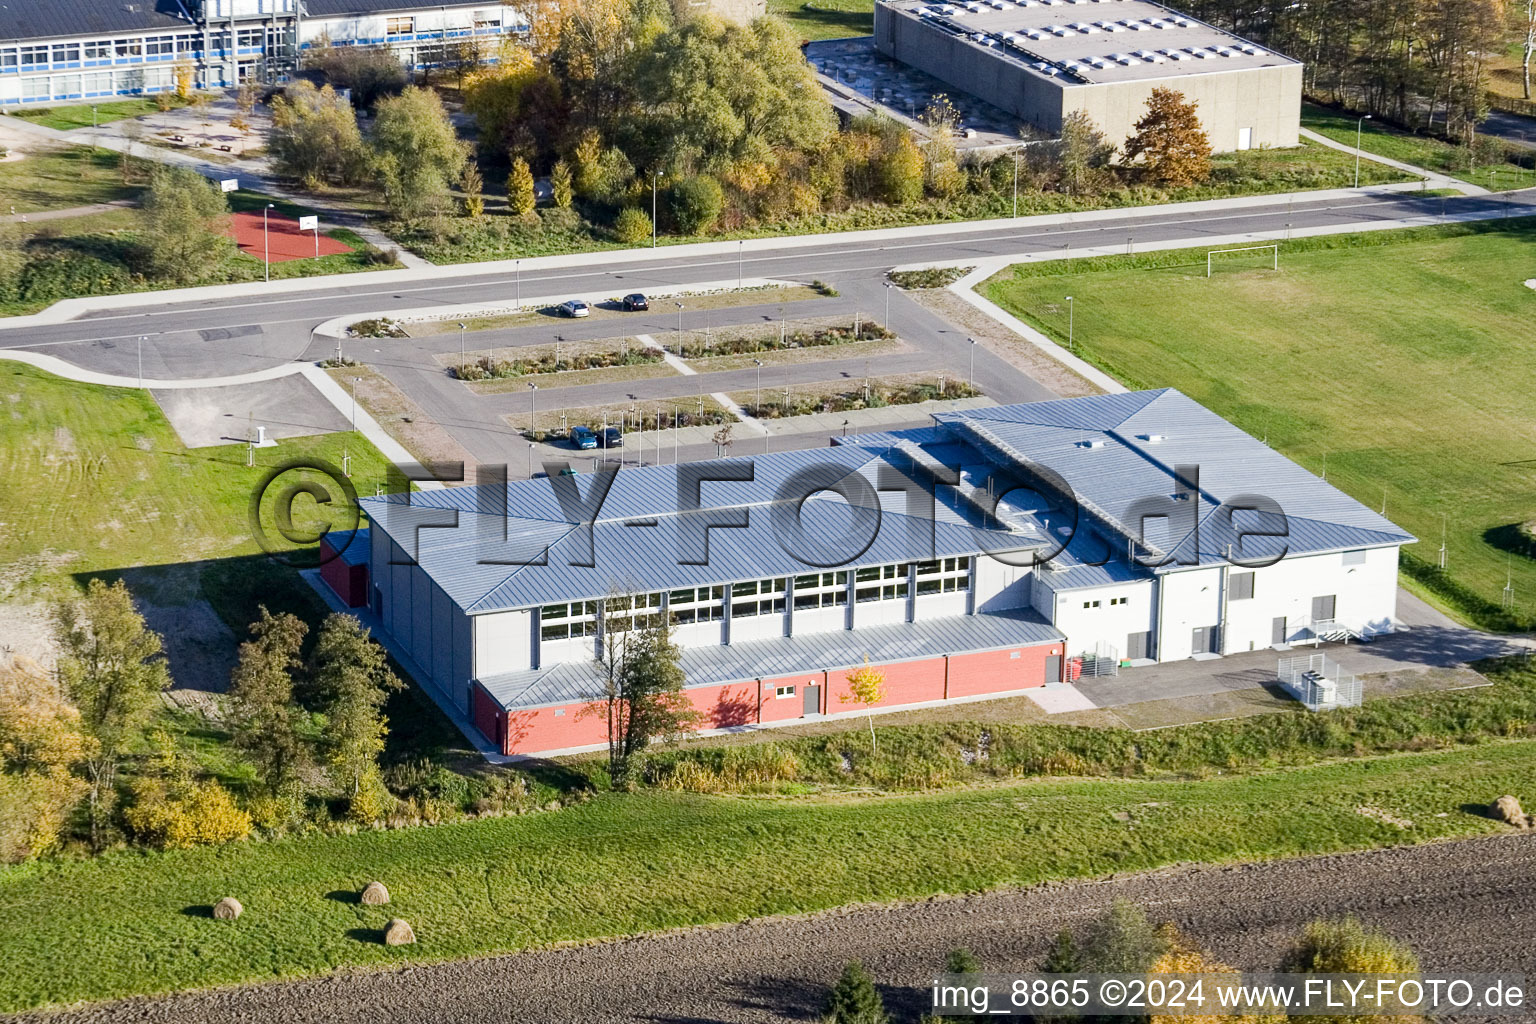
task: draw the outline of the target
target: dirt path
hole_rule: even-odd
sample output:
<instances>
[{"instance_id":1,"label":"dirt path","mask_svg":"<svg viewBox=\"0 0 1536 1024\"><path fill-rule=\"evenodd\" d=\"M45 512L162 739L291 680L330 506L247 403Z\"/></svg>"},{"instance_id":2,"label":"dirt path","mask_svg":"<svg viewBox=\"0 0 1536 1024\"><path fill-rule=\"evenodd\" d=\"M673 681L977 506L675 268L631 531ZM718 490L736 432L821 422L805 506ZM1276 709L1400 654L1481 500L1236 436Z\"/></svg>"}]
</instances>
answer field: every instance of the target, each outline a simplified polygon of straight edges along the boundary
<instances>
[{"instance_id":1,"label":"dirt path","mask_svg":"<svg viewBox=\"0 0 1536 1024\"><path fill-rule=\"evenodd\" d=\"M860 957L883 987L896 1021L912 1021L921 1010L919 991L949 949L964 945L976 952L990 972L1032 969L1055 931L1098 914L1117 897L1137 901L1156 920L1171 920L1228 961L1249 969L1270 968L1302 923L1319 916L1354 914L1410 942L1428 969L1522 973L1536 977L1536 917L1529 913L1529 895L1536 883L1536 835L1503 837L1254 865L1171 869L1097 882L1065 884L889 907L862 907L806 918L753 921L738 926L368 974L344 973L320 979L131 1001L32 1019L59 1022L380 1022L396 1024L501 1024L514 1020L553 1024L618 1021L713 1022L814 1021L825 986L846 960Z\"/></svg>"}]
</instances>

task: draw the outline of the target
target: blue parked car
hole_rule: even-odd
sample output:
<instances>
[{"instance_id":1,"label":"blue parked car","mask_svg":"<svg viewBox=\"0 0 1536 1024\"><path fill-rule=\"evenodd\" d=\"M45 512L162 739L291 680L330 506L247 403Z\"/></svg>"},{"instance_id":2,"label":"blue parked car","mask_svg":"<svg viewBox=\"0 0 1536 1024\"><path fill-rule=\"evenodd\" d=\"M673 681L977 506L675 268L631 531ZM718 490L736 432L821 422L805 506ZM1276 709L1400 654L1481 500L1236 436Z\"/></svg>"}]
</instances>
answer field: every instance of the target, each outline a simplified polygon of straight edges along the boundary
<instances>
[{"instance_id":1,"label":"blue parked car","mask_svg":"<svg viewBox=\"0 0 1536 1024\"><path fill-rule=\"evenodd\" d=\"M576 426L571 429L570 438L574 446L581 450L588 450L595 449L598 445L597 437L594 431L585 426Z\"/></svg>"}]
</instances>

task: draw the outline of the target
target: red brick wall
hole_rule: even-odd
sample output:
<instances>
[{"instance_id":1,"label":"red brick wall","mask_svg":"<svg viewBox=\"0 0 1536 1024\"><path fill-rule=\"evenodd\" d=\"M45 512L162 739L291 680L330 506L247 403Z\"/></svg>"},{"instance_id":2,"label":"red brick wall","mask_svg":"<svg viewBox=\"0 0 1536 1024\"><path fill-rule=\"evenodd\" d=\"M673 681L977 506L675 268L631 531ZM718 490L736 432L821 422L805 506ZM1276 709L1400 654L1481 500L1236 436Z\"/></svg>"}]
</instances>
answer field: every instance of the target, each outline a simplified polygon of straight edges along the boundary
<instances>
[{"instance_id":1,"label":"red brick wall","mask_svg":"<svg viewBox=\"0 0 1536 1024\"><path fill-rule=\"evenodd\" d=\"M876 708L1009 691L1043 684L1046 658L1063 650L1059 643L875 666L885 673L885 697ZM802 718L805 685L822 686L822 711L832 713L861 710L862 705L839 701L838 696L847 692L847 669L824 673L811 672L687 690L690 702L702 717L700 729L726 728L761 721L765 724ZM528 753L596 745L607 742L606 720L600 716L580 714L584 705L576 704L502 713L477 685L471 697L475 726L495 741L500 722L495 716L505 715L505 753ZM774 689L781 685L795 685L795 696L777 700Z\"/></svg>"},{"instance_id":2,"label":"red brick wall","mask_svg":"<svg viewBox=\"0 0 1536 1024\"><path fill-rule=\"evenodd\" d=\"M574 704L557 707L548 707L508 713L505 753L530 753L607 743L607 725L605 716L597 714L582 715L581 711L587 705Z\"/></svg>"},{"instance_id":3,"label":"red brick wall","mask_svg":"<svg viewBox=\"0 0 1536 1024\"><path fill-rule=\"evenodd\" d=\"M882 707L942 699L944 695L944 680L945 658L940 657L931 659L873 666L884 672L884 699L873 706ZM847 674L855 669L828 672L828 689L829 699L826 706L828 713L862 710L865 705L840 701L840 696L848 693Z\"/></svg>"},{"instance_id":4,"label":"red brick wall","mask_svg":"<svg viewBox=\"0 0 1536 1024\"><path fill-rule=\"evenodd\" d=\"M366 603L367 585L367 565L349 565L336 555L327 538L322 537L320 544L321 559L325 559L320 568L321 577L348 607L361 607Z\"/></svg>"},{"instance_id":5,"label":"red brick wall","mask_svg":"<svg viewBox=\"0 0 1536 1024\"><path fill-rule=\"evenodd\" d=\"M1046 660L1052 654L1061 655L1061 644L1050 644L1009 650L993 651L951 656L949 670L949 697L954 698L1014 690L1043 685Z\"/></svg>"},{"instance_id":6,"label":"red brick wall","mask_svg":"<svg viewBox=\"0 0 1536 1024\"><path fill-rule=\"evenodd\" d=\"M471 688L471 717L476 729L494 745L503 746L502 753L508 753L503 742L501 725L507 715L478 683Z\"/></svg>"},{"instance_id":7,"label":"red brick wall","mask_svg":"<svg viewBox=\"0 0 1536 1024\"><path fill-rule=\"evenodd\" d=\"M804 688L808 686L822 686L820 700L822 709L826 706L825 672L809 672L800 674L766 679L761 681L762 707L762 722L774 722L802 718L804 708ZM781 699L776 697L776 689L781 686L795 686L795 694Z\"/></svg>"}]
</instances>

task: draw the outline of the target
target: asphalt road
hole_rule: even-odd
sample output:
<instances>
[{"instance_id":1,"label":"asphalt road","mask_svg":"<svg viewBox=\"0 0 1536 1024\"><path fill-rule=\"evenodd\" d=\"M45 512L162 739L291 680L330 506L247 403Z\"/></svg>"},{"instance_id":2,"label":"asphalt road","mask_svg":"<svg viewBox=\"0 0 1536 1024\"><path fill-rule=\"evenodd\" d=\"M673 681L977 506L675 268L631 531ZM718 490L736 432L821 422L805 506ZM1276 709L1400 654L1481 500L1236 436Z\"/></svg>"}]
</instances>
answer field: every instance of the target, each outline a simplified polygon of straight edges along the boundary
<instances>
[{"instance_id":1,"label":"asphalt road","mask_svg":"<svg viewBox=\"0 0 1536 1024\"><path fill-rule=\"evenodd\" d=\"M1536 203L1534 193L1462 198L1424 197L1402 192L1378 192L1312 200L1279 197L1226 211L1141 208L1043 225L1038 218L993 226L949 225L875 243L835 236L783 240L751 252L702 255L695 248L658 250L654 259L624 262L596 252L568 267L475 273L436 280L385 275L346 279L308 291L274 286L272 297L243 296L106 311L49 327L0 327L0 347L46 352L86 368L131 377L193 379L253 372L293 361L316 361L334 353L334 341L314 338L313 329L333 317L405 308L456 307L523 296L600 295L745 277L832 282L842 295L794 305L806 315L847 315L857 311L882 318L889 300L891 323L909 349L882 366L887 373L925 371L969 378L1000 404L1055 398L1051 391L990 348L968 344L966 333L900 293L884 288L884 275L892 266L1038 254L1062 255L1099 247L1116 251L1190 239L1283 236L1289 228L1372 224L1448 213L1497 217L1524 212ZM457 348L457 336L444 335L392 346L350 341L348 354L374 365L444 427L475 462L517 462L526 449L509 422L527 414L536 398L526 391L472 397L447 376L433 355ZM756 386L756 375L743 370L692 377L654 379L547 393L542 400L570 407L646 399L668 400ZM595 319L587 323L559 321L502 331L477 332L474 344L504 346L647 333L664 339L677 321L663 308L633 317ZM772 387L863 376L864 366L824 363L771 371L764 382ZM779 307L740 307L692 314L689 328L777 317Z\"/></svg>"},{"instance_id":2,"label":"asphalt road","mask_svg":"<svg viewBox=\"0 0 1536 1024\"><path fill-rule=\"evenodd\" d=\"M805 918L775 919L592 945L371 973L345 972L318 979L129 1001L15 1020L46 1020L62 1024L230 1024L259 1021L418 1024L587 1024L622 1021L679 1024L815 1021L825 988L848 959L861 959L883 989L897 1021L913 1021L922 1010L923 989L950 949L973 949L989 973L1033 970L1060 928L1081 926L1119 899L1134 900L1156 921L1171 921L1227 962L1247 970L1271 970L1301 927L1313 918L1355 915L1411 944L1426 970L1526 974L1536 984L1536 915L1531 915L1529 895L1536 887L1536 836L1504 836L1364 853L1225 867L1180 868L1110 879L884 907L857 907Z\"/></svg>"},{"instance_id":3,"label":"asphalt road","mask_svg":"<svg viewBox=\"0 0 1536 1024\"><path fill-rule=\"evenodd\" d=\"M148 336L143 353L145 376L188 378L248 372L291 360L324 358L334 349L330 340L311 341L310 330L331 317L405 307L452 306L511 298L519 275L523 296L610 293L746 276L798 280L825 279L843 289L864 288L867 308L882 300L878 280L890 266L1080 249L1247 233L1283 233L1286 227L1361 224L1448 212L1481 212L1494 216L1536 204L1536 196L1423 198L1410 193L1379 193L1320 201L1286 201L1222 212L1129 210L1124 217L1067 224L971 229L856 246L830 235L825 243L758 250L739 263L736 254L705 256L658 251L655 261L607 263L600 252L576 267L386 283L339 282L331 289L274 293L273 297L174 303L105 313L47 327L0 329L0 346L47 352L95 370L130 375L137 374L137 337ZM950 338L942 348L958 361L964 349L964 338Z\"/></svg>"}]
</instances>

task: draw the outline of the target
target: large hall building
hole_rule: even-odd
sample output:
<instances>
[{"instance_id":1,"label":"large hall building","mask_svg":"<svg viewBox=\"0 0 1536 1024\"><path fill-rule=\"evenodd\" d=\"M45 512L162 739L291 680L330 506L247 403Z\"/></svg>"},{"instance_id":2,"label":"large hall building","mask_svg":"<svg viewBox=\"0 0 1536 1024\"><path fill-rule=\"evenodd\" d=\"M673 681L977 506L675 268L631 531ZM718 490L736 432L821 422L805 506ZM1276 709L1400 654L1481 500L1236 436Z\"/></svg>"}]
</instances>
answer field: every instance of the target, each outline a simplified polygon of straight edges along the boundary
<instances>
[{"instance_id":1,"label":"large hall building","mask_svg":"<svg viewBox=\"0 0 1536 1024\"><path fill-rule=\"evenodd\" d=\"M343 554L326 578L377 627L414 675L456 706L495 749L509 755L566 752L604 743L603 720L582 712L602 691L604 642L656 616L669 621L680 646L688 696L709 729L770 725L859 710L844 699L848 672L869 663L886 673L885 707L972 699L1064 684L1102 664L1128 667L1392 631L1399 547L1412 536L1177 391L1162 389L940 414L923 429L839 438L826 448L699 463L625 469L610 478L589 474L363 499L370 527L328 542Z\"/></svg>"}]
</instances>

